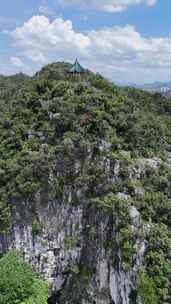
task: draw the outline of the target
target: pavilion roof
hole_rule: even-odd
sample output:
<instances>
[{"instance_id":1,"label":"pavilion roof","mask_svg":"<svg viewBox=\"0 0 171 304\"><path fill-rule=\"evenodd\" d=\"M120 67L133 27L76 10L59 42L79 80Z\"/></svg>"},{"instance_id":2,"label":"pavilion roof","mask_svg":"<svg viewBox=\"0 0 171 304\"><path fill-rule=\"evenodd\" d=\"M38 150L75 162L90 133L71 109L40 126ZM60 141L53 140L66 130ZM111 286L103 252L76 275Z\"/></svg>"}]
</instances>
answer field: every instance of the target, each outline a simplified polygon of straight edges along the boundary
<instances>
[{"instance_id":1,"label":"pavilion roof","mask_svg":"<svg viewBox=\"0 0 171 304\"><path fill-rule=\"evenodd\" d=\"M68 71L71 73L84 73L84 69L80 64L76 58L76 60L74 64L70 70Z\"/></svg>"}]
</instances>

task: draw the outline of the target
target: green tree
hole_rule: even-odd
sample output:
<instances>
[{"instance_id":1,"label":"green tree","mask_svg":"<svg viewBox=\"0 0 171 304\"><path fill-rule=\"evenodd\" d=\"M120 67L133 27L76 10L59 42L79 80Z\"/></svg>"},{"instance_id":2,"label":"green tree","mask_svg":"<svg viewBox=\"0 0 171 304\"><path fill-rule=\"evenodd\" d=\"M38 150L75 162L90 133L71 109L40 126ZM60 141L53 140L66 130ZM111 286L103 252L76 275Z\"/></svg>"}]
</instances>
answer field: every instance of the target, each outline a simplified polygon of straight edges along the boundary
<instances>
[{"instance_id":1,"label":"green tree","mask_svg":"<svg viewBox=\"0 0 171 304\"><path fill-rule=\"evenodd\" d=\"M155 291L153 280L149 277L147 275L145 271L141 269L140 274L139 291L139 295L142 303L145 304L156 304L158 303Z\"/></svg>"},{"instance_id":2,"label":"green tree","mask_svg":"<svg viewBox=\"0 0 171 304\"><path fill-rule=\"evenodd\" d=\"M47 286L44 282L37 278L32 269L30 265L29 265L15 252L11 252L3 256L0 260L0 304L17 304L21 303L26 304L46 304L47 302L48 293Z\"/></svg>"},{"instance_id":3,"label":"green tree","mask_svg":"<svg viewBox=\"0 0 171 304\"><path fill-rule=\"evenodd\" d=\"M28 298L28 299L21 303L22 304L47 304L48 287L47 286L42 280L38 279L34 279L33 285L32 287L33 291L33 295Z\"/></svg>"}]
</instances>

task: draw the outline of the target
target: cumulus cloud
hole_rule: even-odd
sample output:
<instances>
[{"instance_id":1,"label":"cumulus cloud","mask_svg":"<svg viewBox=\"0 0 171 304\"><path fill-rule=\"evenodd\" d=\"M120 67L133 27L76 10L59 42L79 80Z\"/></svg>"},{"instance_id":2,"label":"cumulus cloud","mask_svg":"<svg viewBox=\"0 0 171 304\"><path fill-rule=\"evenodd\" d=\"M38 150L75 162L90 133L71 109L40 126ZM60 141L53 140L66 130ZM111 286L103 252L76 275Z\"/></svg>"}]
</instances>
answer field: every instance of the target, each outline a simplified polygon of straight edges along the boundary
<instances>
[{"instance_id":1,"label":"cumulus cloud","mask_svg":"<svg viewBox=\"0 0 171 304\"><path fill-rule=\"evenodd\" d=\"M60 57L66 59L72 58L73 54L77 53L77 55L82 54L86 51L88 47L90 42L88 36L81 33L78 33L73 30L72 21L65 21L61 18L57 18L51 23L48 18L44 16L34 16L27 22L21 27L16 28L11 34L15 41L18 46L23 49L25 56L26 56L33 61L42 63L42 64L47 62L50 56Z\"/></svg>"},{"instance_id":2,"label":"cumulus cloud","mask_svg":"<svg viewBox=\"0 0 171 304\"><path fill-rule=\"evenodd\" d=\"M104 11L111 13L121 12L125 10L130 6L140 5L145 4L149 6L152 6L156 4L157 0L58 0L58 3L62 6L68 6L82 8L91 8L99 10Z\"/></svg>"},{"instance_id":3,"label":"cumulus cloud","mask_svg":"<svg viewBox=\"0 0 171 304\"><path fill-rule=\"evenodd\" d=\"M122 27L117 26L109 28L101 29L94 31L93 30L86 33L82 32L75 32L71 21L66 21L61 18L58 18L51 22L44 16L34 16L22 26L17 28L10 34L13 38L17 47L25 58L33 63L36 69L48 62L62 60L73 61L75 57L79 57L82 63L89 68L102 73L108 77L115 80L146 81L156 80L156 77L162 80L171 77L171 37L147 38L142 36L133 26L129 25Z\"/></svg>"}]
</instances>

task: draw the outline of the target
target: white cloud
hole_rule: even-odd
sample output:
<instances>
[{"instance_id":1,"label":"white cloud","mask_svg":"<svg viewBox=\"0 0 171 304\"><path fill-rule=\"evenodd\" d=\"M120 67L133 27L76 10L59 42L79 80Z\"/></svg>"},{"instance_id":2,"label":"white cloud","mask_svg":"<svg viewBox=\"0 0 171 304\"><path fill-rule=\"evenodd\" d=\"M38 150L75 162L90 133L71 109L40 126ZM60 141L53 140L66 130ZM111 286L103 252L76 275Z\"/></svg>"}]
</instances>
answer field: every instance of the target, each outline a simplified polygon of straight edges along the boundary
<instances>
[{"instance_id":1,"label":"white cloud","mask_svg":"<svg viewBox=\"0 0 171 304\"><path fill-rule=\"evenodd\" d=\"M146 38L136 31L134 27L129 25L122 27L115 27L102 29L85 33L77 32L73 29L72 21L66 21L61 18L57 18L51 23L46 16L34 16L22 26L15 29L11 34L15 42L16 47L19 49L21 54L34 65L34 70L48 62L62 60L73 61L77 56L85 66L103 74L115 80L136 81L168 80L171 76L171 36L167 37L151 38Z\"/></svg>"},{"instance_id":2,"label":"white cloud","mask_svg":"<svg viewBox=\"0 0 171 304\"><path fill-rule=\"evenodd\" d=\"M52 12L48 7L44 5L40 5L39 7L39 11L41 15L42 14L46 16L48 16L52 15Z\"/></svg>"},{"instance_id":3,"label":"white cloud","mask_svg":"<svg viewBox=\"0 0 171 304\"><path fill-rule=\"evenodd\" d=\"M17 57L10 57L10 63L13 65L18 68L22 68L26 66L25 65L21 59Z\"/></svg>"},{"instance_id":4,"label":"white cloud","mask_svg":"<svg viewBox=\"0 0 171 304\"><path fill-rule=\"evenodd\" d=\"M31 74L32 70L30 66L24 61L19 57L15 56L11 56L8 61L9 62L3 63L3 65L0 64L0 71L2 68L3 74L8 75L15 73L22 72L26 73L27 74Z\"/></svg>"},{"instance_id":5,"label":"white cloud","mask_svg":"<svg viewBox=\"0 0 171 304\"><path fill-rule=\"evenodd\" d=\"M54 14L53 10L49 5L47 0L42 0L42 2L39 7L39 13L46 16L52 16Z\"/></svg>"},{"instance_id":6,"label":"white cloud","mask_svg":"<svg viewBox=\"0 0 171 304\"><path fill-rule=\"evenodd\" d=\"M91 8L99 10L104 11L111 13L121 12L125 10L130 6L140 5L144 4L150 6L152 6L156 4L157 0L57 0L60 5L63 6L68 6L82 8Z\"/></svg>"},{"instance_id":7,"label":"white cloud","mask_svg":"<svg viewBox=\"0 0 171 304\"><path fill-rule=\"evenodd\" d=\"M76 33L73 29L71 20L65 21L61 18L56 18L51 24L47 17L43 16L34 16L27 22L21 27L16 28L11 34L15 41L18 46L23 49L25 55L32 60L36 62L45 63L49 58L49 56L54 55L58 56L61 55L61 59L65 57L67 59L69 54L71 59L76 50L78 55L84 53L84 50L86 50L90 42L88 37L81 33Z\"/></svg>"}]
</instances>

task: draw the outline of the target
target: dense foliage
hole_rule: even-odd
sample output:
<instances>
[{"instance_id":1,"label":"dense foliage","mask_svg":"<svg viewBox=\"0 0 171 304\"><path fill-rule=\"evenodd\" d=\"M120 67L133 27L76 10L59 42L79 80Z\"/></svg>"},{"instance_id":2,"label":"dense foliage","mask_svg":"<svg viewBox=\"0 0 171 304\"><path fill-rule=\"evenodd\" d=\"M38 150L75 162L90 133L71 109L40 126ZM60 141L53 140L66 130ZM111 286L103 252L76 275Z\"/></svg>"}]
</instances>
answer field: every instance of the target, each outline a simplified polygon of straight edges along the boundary
<instances>
[{"instance_id":1,"label":"dense foliage","mask_svg":"<svg viewBox=\"0 0 171 304\"><path fill-rule=\"evenodd\" d=\"M144 269L140 272L139 289L139 295L143 304L152 303L165 304L171 302L171 263L170 259L171 245L171 174L168 160L171 147L171 101L157 94L152 94L131 88L121 89L110 83L99 75L95 75L89 72L86 81L75 81L69 78L66 72L69 65L64 63L57 63L46 67L32 78L21 75L0 79L1 88L0 93L0 233L9 234L11 210L21 201L32 202L34 218L32 228L35 235L41 233L41 226L36 217L34 209L34 196L39 191L49 192L56 200L62 197L64 186L68 184L77 185L87 184L87 199L93 198L92 203L110 210L121 219L120 232L120 243L125 254L123 257L125 268L129 268L134 251L134 237L131 233L130 221L128 215L128 207L132 204L136 206L140 213L147 229L143 232L148 244L145 255L145 262ZM53 170L54 162L62 156L64 162L72 163L75 156L83 157L92 150L93 164L80 176L75 176L73 172L64 171L51 184L47 184L47 178ZM98 161L100 156L107 156L112 162L119 161L121 168L117 182L112 187L107 182L105 174ZM32 300L32 294L26 294L35 289L42 291L42 284L37 281L33 284L33 277L29 267L25 265L28 278L22 294L16 296L20 301L24 300L24 304L43 303L46 296L42 295L42 300ZM161 162L157 169L143 167L137 160L158 157ZM119 192L124 192L132 198L128 203L116 200ZM110 147L110 151L105 152L99 148L103 141L107 142ZM141 173L138 178L130 177L130 170L135 171L141 169ZM143 189L145 195L136 197L136 189ZM0 283L1 289L8 285L2 277ZM19 285L24 275L22 272L17 284ZM3 259L16 259L16 256L8 256ZM74 241L66 239L66 246ZM0 302L11 304L9 299ZM75 196L73 204L79 203ZM32 285L31 289L27 288L27 284Z\"/></svg>"},{"instance_id":2,"label":"dense foliage","mask_svg":"<svg viewBox=\"0 0 171 304\"><path fill-rule=\"evenodd\" d=\"M12 252L7 254L0 259L0 303L3 304L15 304L13 303L20 304L47 304L48 290L47 286L41 279L37 278L30 266L26 263L23 260L16 252Z\"/></svg>"}]
</instances>

